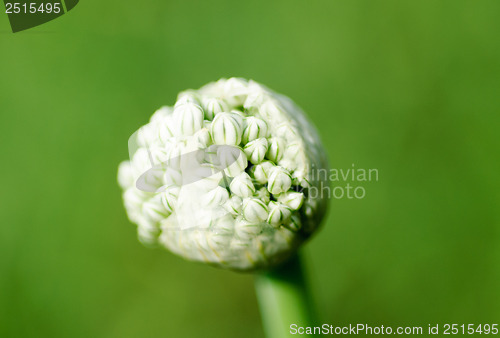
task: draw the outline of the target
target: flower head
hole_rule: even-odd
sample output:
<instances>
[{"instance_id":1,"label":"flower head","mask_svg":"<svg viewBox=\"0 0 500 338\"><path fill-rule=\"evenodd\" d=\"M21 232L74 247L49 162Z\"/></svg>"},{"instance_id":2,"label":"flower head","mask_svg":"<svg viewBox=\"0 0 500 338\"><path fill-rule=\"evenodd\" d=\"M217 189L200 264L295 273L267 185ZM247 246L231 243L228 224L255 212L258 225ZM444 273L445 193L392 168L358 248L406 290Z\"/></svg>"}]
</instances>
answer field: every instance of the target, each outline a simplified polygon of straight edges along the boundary
<instances>
[{"instance_id":1,"label":"flower head","mask_svg":"<svg viewBox=\"0 0 500 338\"><path fill-rule=\"evenodd\" d=\"M321 188L321 175L313 175L313 170L327 168L326 156L316 132L303 113L291 100L255 82L237 78L232 78L210 83L200 89L182 92L173 107L163 107L154 113L149 123L139 129L129 140L130 161L120 163L118 178L128 216L138 227L138 236L142 242L162 246L183 257L237 270L252 270L270 267L284 260L317 229L326 209L327 199L311 190Z\"/></svg>"}]
</instances>

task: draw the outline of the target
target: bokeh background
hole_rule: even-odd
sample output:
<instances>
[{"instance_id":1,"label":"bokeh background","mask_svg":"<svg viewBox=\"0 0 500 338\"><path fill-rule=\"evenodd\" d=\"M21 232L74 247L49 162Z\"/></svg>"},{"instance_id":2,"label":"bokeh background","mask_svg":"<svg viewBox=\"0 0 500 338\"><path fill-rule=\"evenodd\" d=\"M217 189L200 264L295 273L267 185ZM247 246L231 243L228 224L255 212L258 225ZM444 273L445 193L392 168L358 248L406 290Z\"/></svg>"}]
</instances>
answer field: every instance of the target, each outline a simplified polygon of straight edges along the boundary
<instances>
[{"instance_id":1,"label":"bokeh background","mask_svg":"<svg viewBox=\"0 0 500 338\"><path fill-rule=\"evenodd\" d=\"M321 322L342 325L361 323L390 326L444 323L499 323L500 314L500 159L500 3L496 1L228 1L130 1L108 2L87 0L61 18L25 32L11 34L6 14L0 12L0 180L0 337L263 337L251 275L239 274L184 261L165 251L144 248L136 239L135 228L125 216L116 179L117 163L127 158L127 139L160 105L173 104L177 93L223 77L238 76L255 79L292 98L306 111L318 127L334 168L378 168L380 181L362 184L366 191L365 199L332 199L330 211L321 231L303 250Z\"/></svg>"}]
</instances>

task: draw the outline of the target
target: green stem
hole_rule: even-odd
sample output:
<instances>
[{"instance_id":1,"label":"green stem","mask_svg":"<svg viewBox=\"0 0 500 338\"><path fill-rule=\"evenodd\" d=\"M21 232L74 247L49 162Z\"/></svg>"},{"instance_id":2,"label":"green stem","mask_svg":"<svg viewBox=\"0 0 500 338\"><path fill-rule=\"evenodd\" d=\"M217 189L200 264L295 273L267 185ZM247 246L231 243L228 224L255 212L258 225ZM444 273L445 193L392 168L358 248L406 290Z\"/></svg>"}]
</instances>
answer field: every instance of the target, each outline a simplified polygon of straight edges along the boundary
<instances>
[{"instance_id":1,"label":"green stem","mask_svg":"<svg viewBox=\"0 0 500 338\"><path fill-rule=\"evenodd\" d=\"M255 284L257 296L261 313L264 330L267 337L273 338L290 337L290 327L293 323L299 326L313 326L313 320L314 316L312 302L305 281L304 274L299 256L296 255L282 265L271 271L256 275Z\"/></svg>"}]
</instances>

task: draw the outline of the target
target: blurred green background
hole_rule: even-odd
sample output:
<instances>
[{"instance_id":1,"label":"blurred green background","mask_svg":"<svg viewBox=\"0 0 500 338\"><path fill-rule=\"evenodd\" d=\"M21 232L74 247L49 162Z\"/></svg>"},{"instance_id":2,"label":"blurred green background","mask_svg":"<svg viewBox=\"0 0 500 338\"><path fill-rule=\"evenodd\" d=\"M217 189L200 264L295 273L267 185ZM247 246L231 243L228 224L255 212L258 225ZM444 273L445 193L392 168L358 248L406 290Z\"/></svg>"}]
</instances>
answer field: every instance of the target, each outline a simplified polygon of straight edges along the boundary
<instances>
[{"instance_id":1,"label":"blurred green background","mask_svg":"<svg viewBox=\"0 0 500 338\"><path fill-rule=\"evenodd\" d=\"M12 34L5 14L0 12L0 132L2 185L0 195L0 337L263 337L251 275L239 274L185 261L165 251L143 248L136 239L135 228L125 216L116 179L117 163L127 158L127 139L160 105L173 104L177 93L226 76L253 78L294 99L306 111L318 127L334 168L378 168L380 181L363 184L367 194L363 200L333 199L322 230L304 249L310 280L322 322L340 325L363 323L388 326L446 323L499 323L500 314L500 158L500 1L492 1L197 1L131 1L107 2L87 0L63 17L28 31Z\"/></svg>"}]
</instances>

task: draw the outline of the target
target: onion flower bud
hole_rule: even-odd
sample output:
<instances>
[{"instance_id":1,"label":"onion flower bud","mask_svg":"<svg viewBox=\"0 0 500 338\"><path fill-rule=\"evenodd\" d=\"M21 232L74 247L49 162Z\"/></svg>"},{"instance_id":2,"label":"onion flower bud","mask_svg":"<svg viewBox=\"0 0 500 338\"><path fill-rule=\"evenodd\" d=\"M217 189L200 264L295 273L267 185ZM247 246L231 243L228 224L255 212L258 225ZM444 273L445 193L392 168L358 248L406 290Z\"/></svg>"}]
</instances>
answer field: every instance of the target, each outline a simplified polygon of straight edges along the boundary
<instances>
[{"instance_id":1,"label":"onion flower bud","mask_svg":"<svg viewBox=\"0 0 500 338\"><path fill-rule=\"evenodd\" d=\"M250 222L262 222L267 220L268 216L268 208L265 202L259 199L255 198L251 198L246 200L243 206L243 214L244 218Z\"/></svg>"},{"instance_id":2,"label":"onion flower bud","mask_svg":"<svg viewBox=\"0 0 500 338\"><path fill-rule=\"evenodd\" d=\"M145 244L163 247L189 260L199 261L229 269L247 271L270 268L284 261L316 231L326 211L328 194L322 196L321 188L327 185L325 175L316 175L313 170L328 170L326 156L316 131L303 112L288 98L273 91L254 81L237 78L232 78L210 83L199 89L182 92L172 107L162 107L154 113L148 123L131 136L129 143L130 160L119 164L118 181L122 189L125 208L130 221L136 224L139 240Z\"/></svg>"},{"instance_id":3,"label":"onion flower bud","mask_svg":"<svg viewBox=\"0 0 500 338\"><path fill-rule=\"evenodd\" d=\"M276 195L287 191L291 188L292 180L291 176L287 170L283 168L278 166L273 169L269 178L268 184L268 188L269 192Z\"/></svg>"},{"instance_id":4,"label":"onion flower bud","mask_svg":"<svg viewBox=\"0 0 500 338\"><path fill-rule=\"evenodd\" d=\"M254 140L247 143L244 148L244 151L247 156L249 161L254 164L257 164L262 162L268 149L268 142L266 138L260 138L255 140Z\"/></svg>"},{"instance_id":5,"label":"onion flower bud","mask_svg":"<svg viewBox=\"0 0 500 338\"><path fill-rule=\"evenodd\" d=\"M241 118L237 114L233 113L218 113L215 117L211 125L212 138L215 144L232 145L236 146L240 144L242 135L242 125Z\"/></svg>"}]
</instances>

